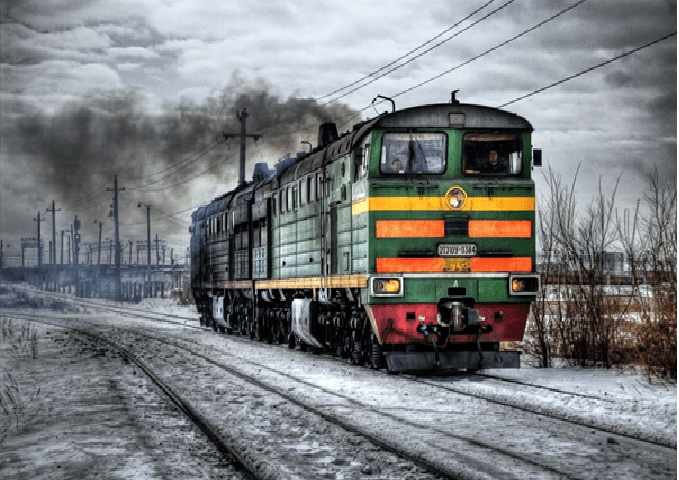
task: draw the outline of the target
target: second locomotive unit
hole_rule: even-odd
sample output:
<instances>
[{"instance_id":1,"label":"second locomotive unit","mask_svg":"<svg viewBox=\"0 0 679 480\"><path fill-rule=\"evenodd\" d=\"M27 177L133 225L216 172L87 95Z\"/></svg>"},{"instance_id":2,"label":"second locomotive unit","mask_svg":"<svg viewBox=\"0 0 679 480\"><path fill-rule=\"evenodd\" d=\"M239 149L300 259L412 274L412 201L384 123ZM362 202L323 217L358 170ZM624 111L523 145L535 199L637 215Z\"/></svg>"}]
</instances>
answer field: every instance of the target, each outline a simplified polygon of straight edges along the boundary
<instances>
[{"instance_id":1,"label":"second locomotive unit","mask_svg":"<svg viewBox=\"0 0 679 480\"><path fill-rule=\"evenodd\" d=\"M257 165L252 179L194 212L191 227L191 288L203 323L221 331L235 332L293 347L323 351L395 372L444 368L466 369L520 367L520 353L500 350L499 342L522 341L530 305L540 288L539 275L535 273L535 187L531 177L533 162L539 164L538 149L534 153L531 142L532 125L522 117L496 108L453 102L420 106L380 115L339 136L333 123L320 126L317 147L309 153L280 160L273 172L264 164Z\"/></svg>"}]
</instances>

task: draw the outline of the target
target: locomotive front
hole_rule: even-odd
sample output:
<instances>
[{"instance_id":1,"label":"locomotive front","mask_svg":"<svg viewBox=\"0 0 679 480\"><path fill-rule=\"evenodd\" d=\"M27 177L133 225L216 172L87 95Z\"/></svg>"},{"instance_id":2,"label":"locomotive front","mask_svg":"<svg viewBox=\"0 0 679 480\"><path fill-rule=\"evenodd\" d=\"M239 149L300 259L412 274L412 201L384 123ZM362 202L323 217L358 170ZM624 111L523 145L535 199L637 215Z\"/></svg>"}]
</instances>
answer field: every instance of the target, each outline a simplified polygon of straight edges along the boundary
<instances>
[{"instance_id":1,"label":"locomotive front","mask_svg":"<svg viewBox=\"0 0 679 480\"><path fill-rule=\"evenodd\" d=\"M531 176L533 161L530 123L521 117L501 110L481 106L452 103L417 107L385 115L374 125L361 166L366 175L353 186L351 219L368 227L368 282L361 298L377 341L375 347L385 355L388 368L392 371L429 369L433 366L468 369L519 367L519 352L500 351L499 342L522 341L530 305L540 288L539 275L535 273L535 188Z\"/></svg>"}]
</instances>

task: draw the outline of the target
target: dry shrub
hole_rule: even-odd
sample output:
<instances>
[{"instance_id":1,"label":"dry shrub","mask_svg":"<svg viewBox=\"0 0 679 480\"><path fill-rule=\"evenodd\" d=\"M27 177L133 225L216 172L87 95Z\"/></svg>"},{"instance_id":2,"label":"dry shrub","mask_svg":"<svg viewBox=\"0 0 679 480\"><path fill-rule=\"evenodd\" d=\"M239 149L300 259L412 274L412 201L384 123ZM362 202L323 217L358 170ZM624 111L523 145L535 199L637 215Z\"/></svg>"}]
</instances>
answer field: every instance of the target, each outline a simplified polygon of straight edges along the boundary
<instances>
[{"instance_id":1,"label":"dry shrub","mask_svg":"<svg viewBox=\"0 0 679 480\"><path fill-rule=\"evenodd\" d=\"M657 288L654 297L654 310L647 310L642 313L642 320L637 332L637 349L638 361L644 367L650 382L654 376L664 380L676 381L677 377L677 305L676 284Z\"/></svg>"}]
</instances>

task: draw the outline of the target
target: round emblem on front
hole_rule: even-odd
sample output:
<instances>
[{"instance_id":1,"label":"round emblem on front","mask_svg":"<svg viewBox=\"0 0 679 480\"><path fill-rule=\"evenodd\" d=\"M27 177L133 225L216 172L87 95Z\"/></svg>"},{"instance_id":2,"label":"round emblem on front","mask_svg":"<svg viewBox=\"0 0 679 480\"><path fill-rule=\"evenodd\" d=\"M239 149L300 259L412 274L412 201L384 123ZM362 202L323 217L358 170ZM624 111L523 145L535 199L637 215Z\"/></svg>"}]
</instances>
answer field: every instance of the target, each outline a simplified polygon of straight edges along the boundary
<instances>
[{"instance_id":1,"label":"round emblem on front","mask_svg":"<svg viewBox=\"0 0 679 480\"><path fill-rule=\"evenodd\" d=\"M446 204L449 208L454 209L461 209L465 205L467 197L466 193L462 187L455 185L449 189L446 193L445 198Z\"/></svg>"}]
</instances>

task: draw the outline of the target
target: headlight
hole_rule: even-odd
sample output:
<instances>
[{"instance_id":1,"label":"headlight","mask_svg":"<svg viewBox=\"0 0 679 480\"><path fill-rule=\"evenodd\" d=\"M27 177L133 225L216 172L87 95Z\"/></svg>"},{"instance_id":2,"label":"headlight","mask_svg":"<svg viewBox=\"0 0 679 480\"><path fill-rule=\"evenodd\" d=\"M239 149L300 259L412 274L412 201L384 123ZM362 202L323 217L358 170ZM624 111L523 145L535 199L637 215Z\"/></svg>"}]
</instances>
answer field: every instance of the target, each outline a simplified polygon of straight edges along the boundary
<instances>
[{"instance_id":1,"label":"headlight","mask_svg":"<svg viewBox=\"0 0 679 480\"><path fill-rule=\"evenodd\" d=\"M371 290L372 294L377 296L388 295L403 296L403 284L401 278L371 278L372 284Z\"/></svg>"},{"instance_id":2,"label":"headlight","mask_svg":"<svg viewBox=\"0 0 679 480\"><path fill-rule=\"evenodd\" d=\"M536 295L540 290L540 277L536 275L525 275L523 276L510 276L509 281L509 295Z\"/></svg>"},{"instance_id":3,"label":"headlight","mask_svg":"<svg viewBox=\"0 0 679 480\"><path fill-rule=\"evenodd\" d=\"M448 190L445 195L445 201L447 206L452 209L460 209L466 204L467 194L461 186L455 185Z\"/></svg>"}]
</instances>

